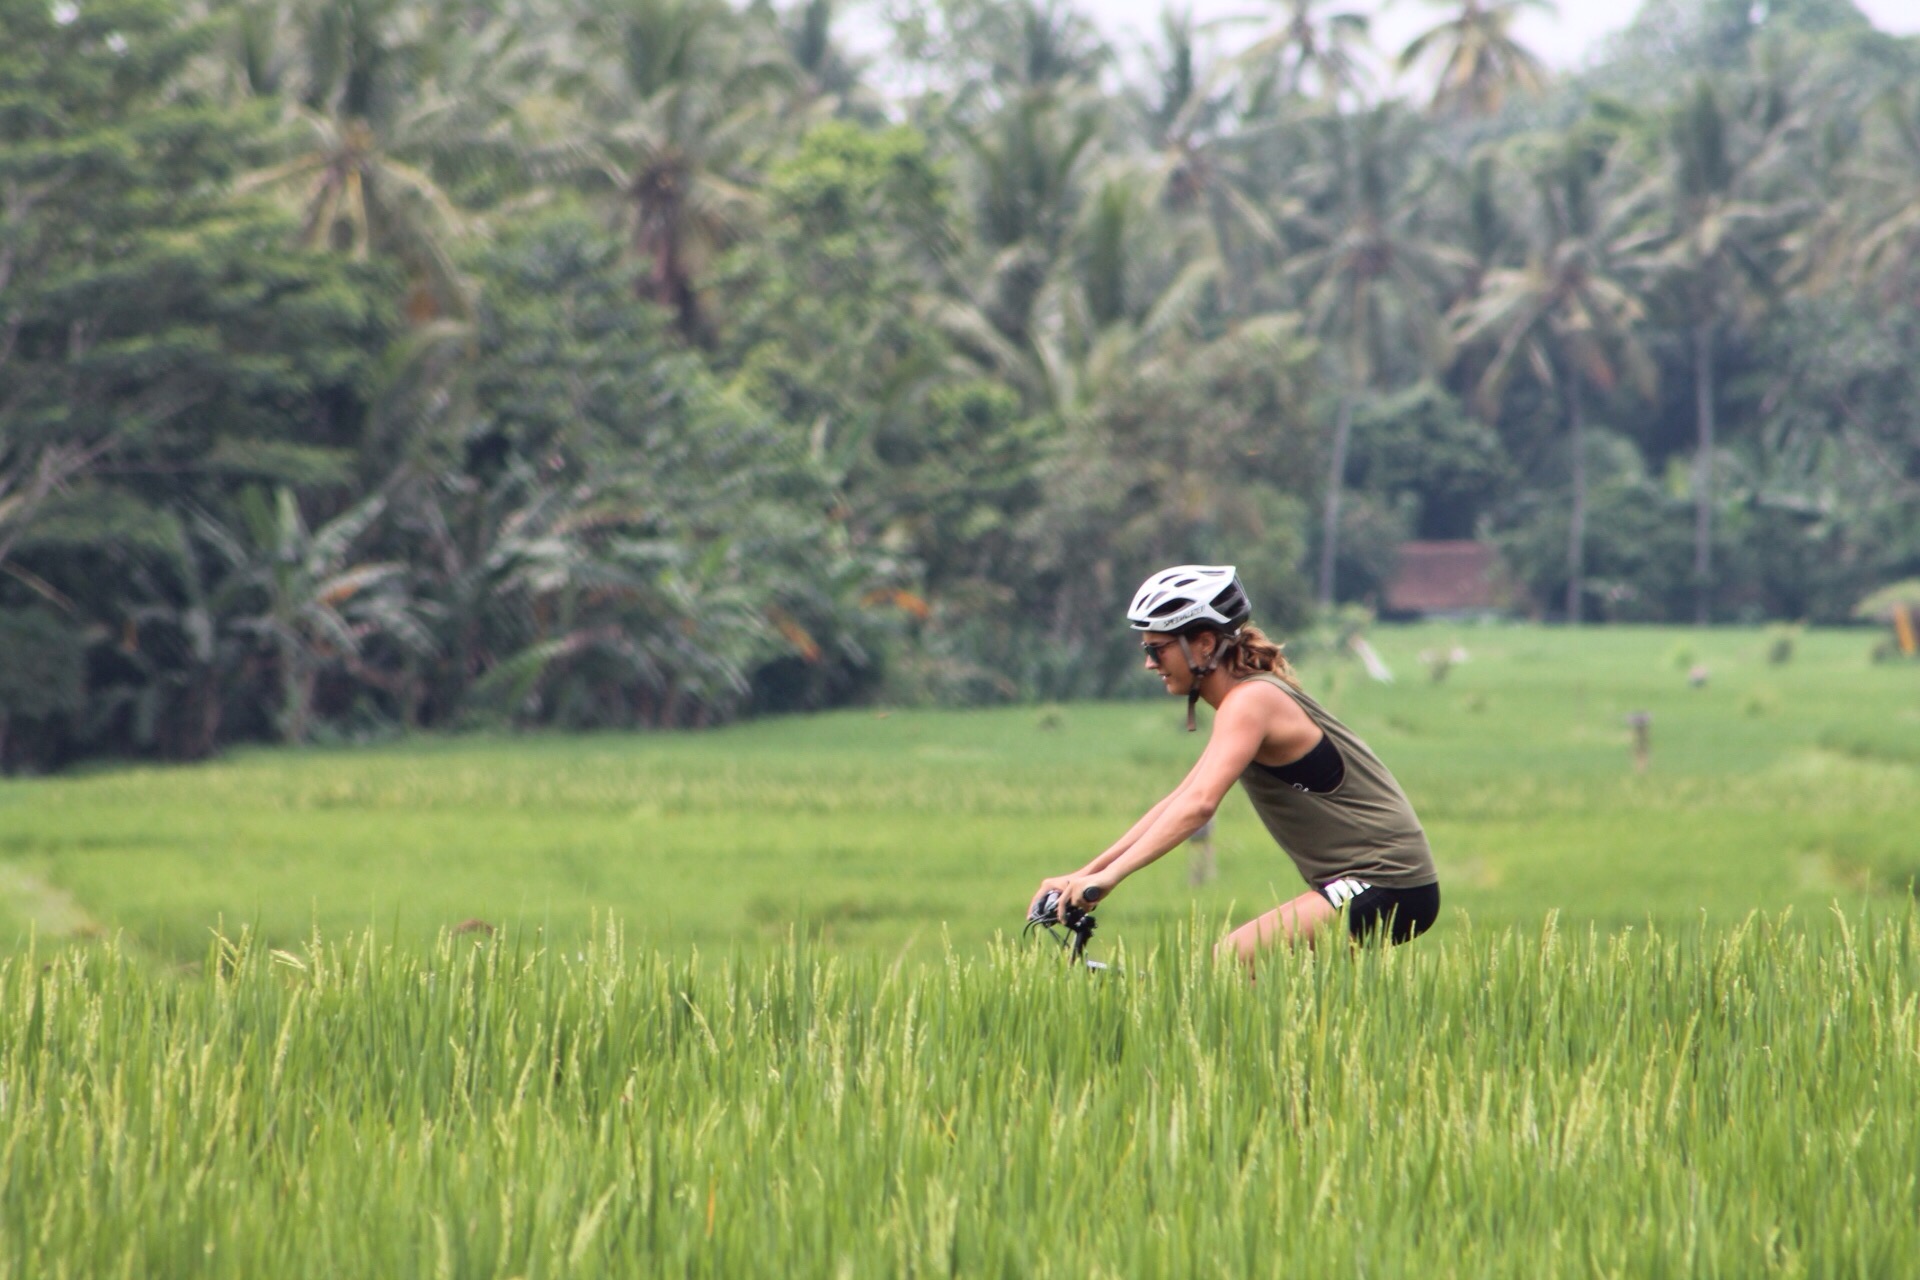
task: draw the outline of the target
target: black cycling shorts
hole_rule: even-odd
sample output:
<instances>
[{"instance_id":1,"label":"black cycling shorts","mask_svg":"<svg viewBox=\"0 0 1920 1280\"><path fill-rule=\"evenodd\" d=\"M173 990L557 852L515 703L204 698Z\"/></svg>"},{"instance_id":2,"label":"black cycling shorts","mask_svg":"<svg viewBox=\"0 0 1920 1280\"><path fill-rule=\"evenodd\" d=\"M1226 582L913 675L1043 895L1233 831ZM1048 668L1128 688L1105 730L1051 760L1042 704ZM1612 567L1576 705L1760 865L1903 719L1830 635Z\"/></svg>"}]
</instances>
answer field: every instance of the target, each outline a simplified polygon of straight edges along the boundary
<instances>
[{"instance_id":1,"label":"black cycling shorts","mask_svg":"<svg viewBox=\"0 0 1920 1280\"><path fill-rule=\"evenodd\" d=\"M1371 885L1357 878L1346 877L1319 887L1318 892L1337 909L1345 907L1350 935L1358 942L1370 941L1385 924L1389 941L1395 945L1406 942L1426 931L1437 917L1440 901L1437 883L1413 888L1392 888Z\"/></svg>"}]
</instances>

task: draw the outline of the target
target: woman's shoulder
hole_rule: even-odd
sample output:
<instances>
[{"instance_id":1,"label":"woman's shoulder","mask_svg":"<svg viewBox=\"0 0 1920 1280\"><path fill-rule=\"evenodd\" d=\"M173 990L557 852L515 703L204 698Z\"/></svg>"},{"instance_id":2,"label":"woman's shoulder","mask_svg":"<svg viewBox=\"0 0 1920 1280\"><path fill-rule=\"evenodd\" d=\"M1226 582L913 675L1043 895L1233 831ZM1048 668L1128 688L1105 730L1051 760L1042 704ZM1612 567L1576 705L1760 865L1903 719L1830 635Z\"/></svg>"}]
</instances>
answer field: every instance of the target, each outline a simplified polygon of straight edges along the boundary
<instances>
[{"instance_id":1,"label":"woman's shoulder","mask_svg":"<svg viewBox=\"0 0 1920 1280\"><path fill-rule=\"evenodd\" d=\"M1227 702L1249 713L1291 721L1297 717L1310 718L1304 696L1296 686L1273 673L1261 672L1242 679L1229 694Z\"/></svg>"},{"instance_id":2,"label":"woman's shoulder","mask_svg":"<svg viewBox=\"0 0 1920 1280\"><path fill-rule=\"evenodd\" d=\"M1268 699L1279 696L1292 703L1299 703L1304 697L1303 691L1295 683L1276 673L1269 671L1258 671L1242 678L1236 686L1236 690L1258 691L1253 694L1256 698Z\"/></svg>"}]
</instances>

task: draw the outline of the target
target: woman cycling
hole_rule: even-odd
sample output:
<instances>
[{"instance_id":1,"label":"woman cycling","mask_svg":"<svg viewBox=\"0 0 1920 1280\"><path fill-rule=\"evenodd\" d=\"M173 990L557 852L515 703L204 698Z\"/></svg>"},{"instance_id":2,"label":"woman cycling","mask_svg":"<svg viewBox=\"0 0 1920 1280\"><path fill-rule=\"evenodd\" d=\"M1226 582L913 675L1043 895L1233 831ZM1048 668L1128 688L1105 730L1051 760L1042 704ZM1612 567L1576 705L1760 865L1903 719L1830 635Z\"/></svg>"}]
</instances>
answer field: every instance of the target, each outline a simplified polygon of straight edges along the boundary
<instances>
[{"instance_id":1,"label":"woman cycling","mask_svg":"<svg viewBox=\"0 0 1920 1280\"><path fill-rule=\"evenodd\" d=\"M1183 782L1139 819L1118 841L1075 873L1045 879L1034 900L1059 889L1062 903L1085 907L1103 899L1126 877L1184 842L1206 823L1236 780L1241 783L1258 815L1313 889L1232 931L1220 946L1250 963L1263 947L1309 937L1344 908L1352 937L1363 940L1382 929L1396 945L1424 933L1438 914L1439 890L1428 841L1404 793L1377 756L1303 690L1279 648L1247 620L1252 608L1232 566L1185 566L1167 569L1144 582L1127 612L1131 626L1142 633L1147 668L1158 673L1167 692L1188 697L1188 730L1194 730L1194 703L1204 698L1216 711L1210 742Z\"/></svg>"}]
</instances>

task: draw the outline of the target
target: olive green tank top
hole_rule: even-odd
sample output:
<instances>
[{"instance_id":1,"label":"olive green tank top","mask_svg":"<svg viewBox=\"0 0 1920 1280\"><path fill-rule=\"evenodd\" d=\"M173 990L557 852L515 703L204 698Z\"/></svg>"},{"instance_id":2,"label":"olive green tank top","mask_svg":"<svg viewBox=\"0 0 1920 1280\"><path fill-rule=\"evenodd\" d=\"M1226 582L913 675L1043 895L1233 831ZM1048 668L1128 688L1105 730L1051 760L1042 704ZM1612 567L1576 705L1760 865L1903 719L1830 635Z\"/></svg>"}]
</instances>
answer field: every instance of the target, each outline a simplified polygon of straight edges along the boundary
<instances>
[{"instance_id":1,"label":"olive green tank top","mask_svg":"<svg viewBox=\"0 0 1920 1280\"><path fill-rule=\"evenodd\" d=\"M1348 876L1386 888L1414 888L1438 882L1429 844L1410 803L1392 775L1360 739L1310 697L1271 673L1260 673L1250 678L1267 681L1291 696L1340 752L1345 776L1330 793L1304 792L1250 761L1239 780L1257 814L1309 884L1317 887Z\"/></svg>"}]
</instances>

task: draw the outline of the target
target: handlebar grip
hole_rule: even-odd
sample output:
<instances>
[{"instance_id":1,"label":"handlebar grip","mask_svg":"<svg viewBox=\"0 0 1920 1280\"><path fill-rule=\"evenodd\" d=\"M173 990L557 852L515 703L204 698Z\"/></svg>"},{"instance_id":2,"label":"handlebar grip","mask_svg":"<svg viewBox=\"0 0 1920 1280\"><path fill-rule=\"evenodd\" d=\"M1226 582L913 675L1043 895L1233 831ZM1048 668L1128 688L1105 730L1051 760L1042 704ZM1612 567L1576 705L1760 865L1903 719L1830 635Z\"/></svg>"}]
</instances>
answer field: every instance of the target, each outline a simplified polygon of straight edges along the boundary
<instances>
[{"instance_id":1,"label":"handlebar grip","mask_svg":"<svg viewBox=\"0 0 1920 1280\"><path fill-rule=\"evenodd\" d=\"M1090 906L1098 902L1105 894L1105 890L1102 886L1094 885L1087 885L1081 891L1081 896L1084 902Z\"/></svg>"}]
</instances>

